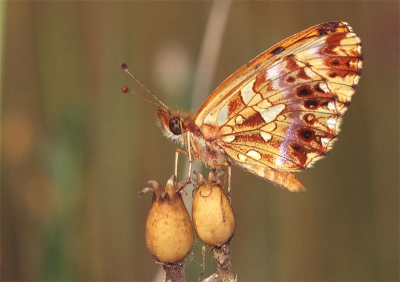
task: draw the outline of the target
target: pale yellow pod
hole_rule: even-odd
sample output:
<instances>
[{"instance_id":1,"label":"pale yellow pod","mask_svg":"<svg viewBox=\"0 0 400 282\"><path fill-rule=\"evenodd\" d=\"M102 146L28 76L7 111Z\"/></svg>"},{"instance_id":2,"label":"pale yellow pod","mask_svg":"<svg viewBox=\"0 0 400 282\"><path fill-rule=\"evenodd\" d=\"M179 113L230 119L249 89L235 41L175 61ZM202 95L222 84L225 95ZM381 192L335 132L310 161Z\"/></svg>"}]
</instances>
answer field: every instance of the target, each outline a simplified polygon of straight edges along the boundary
<instances>
[{"instance_id":1,"label":"pale yellow pod","mask_svg":"<svg viewBox=\"0 0 400 282\"><path fill-rule=\"evenodd\" d=\"M194 227L199 238L207 245L211 246L211 247L224 245L233 237L236 225L234 212L229 202L213 172L212 176L210 172L209 180L205 181L202 175L198 173L198 181L193 202L192 213Z\"/></svg>"},{"instance_id":2,"label":"pale yellow pod","mask_svg":"<svg viewBox=\"0 0 400 282\"><path fill-rule=\"evenodd\" d=\"M148 181L154 188L153 200L152 205L148 214L146 225L146 246L154 258L161 263L169 264L182 261L189 253L193 246L194 238L193 228L189 214L184 204L180 191L182 187L177 187L172 177L166 184L165 192L161 192L161 187L156 181Z\"/></svg>"}]
</instances>

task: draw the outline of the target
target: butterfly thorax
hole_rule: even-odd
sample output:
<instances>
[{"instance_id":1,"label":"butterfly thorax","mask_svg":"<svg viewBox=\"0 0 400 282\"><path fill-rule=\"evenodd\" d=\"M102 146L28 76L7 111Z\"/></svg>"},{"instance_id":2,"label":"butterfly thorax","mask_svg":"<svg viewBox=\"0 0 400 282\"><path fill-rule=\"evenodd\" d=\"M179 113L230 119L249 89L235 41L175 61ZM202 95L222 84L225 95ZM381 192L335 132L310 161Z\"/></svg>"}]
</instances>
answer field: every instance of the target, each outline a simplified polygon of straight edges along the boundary
<instances>
[{"instance_id":1,"label":"butterfly thorax","mask_svg":"<svg viewBox=\"0 0 400 282\"><path fill-rule=\"evenodd\" d=\"M211 137L209 133L206 138L198 126L194 123L194 115L177 111L173 111L169 109L159 108L157 111L158 125L165 136L169 139L180 144L190 151L193 159L204 162L208 166L213 167L217 164L229 162L229 158L225 152L218 145L216 135ZM190 144L188 147L188 140L189 140Z\"/></svg>"}]
</instances>

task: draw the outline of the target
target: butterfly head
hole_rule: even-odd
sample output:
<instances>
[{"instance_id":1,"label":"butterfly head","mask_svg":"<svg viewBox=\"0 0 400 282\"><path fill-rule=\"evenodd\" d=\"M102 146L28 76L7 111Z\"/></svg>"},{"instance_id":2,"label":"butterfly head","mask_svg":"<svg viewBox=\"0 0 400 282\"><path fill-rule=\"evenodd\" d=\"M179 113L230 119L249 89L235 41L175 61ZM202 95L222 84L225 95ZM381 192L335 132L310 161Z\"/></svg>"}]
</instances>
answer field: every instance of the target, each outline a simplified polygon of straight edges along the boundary
<instances>
[{"instance_id":1,"label":"butterfly head","mask_svg":"<svg viewBox=\"0 0 400 282\"><path fill-rule=\"evenodd\" d=\"M169 139L175 142L183 142L184 125L183 120L179 112L174 112L168 108L159 107L157 110L157 123L163 134Z\"/></svg>"},{"instance_id":2,"label":"butterfly head","mask_svg":"<svg viewBox=\"0 0 400 282\"><path fill-rule=\"evenodd\" d=\"M183 137L188 128L191 123L192 117L187 114L182 114L178 111L173 111L156 96L137 79L129 70L126 64L122 64L122 69L141 85L155 101L153 101L143 96L138 94L125 86L122 89L123 92L129 92L157 106L158 106L157 113L157 123L159 127L165 136L169 139L175 142L185 143L185 139Z\"/></svg>"}]
</instances>

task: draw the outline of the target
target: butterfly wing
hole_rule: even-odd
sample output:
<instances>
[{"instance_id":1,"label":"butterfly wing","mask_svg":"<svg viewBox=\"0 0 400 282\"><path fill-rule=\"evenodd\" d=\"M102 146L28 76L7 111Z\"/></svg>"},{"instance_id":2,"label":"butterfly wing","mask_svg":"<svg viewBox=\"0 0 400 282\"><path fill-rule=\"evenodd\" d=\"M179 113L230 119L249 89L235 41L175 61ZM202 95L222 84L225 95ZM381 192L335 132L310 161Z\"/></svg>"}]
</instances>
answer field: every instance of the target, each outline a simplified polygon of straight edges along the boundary
<instances>
[{"instance_id":1,"label":"butterfly wing","mask_svg":"<svg viewBox=\"0 0 400 282\"><path fill-rule=\"evenodd\" d=\"M330 149L338 134L342 115L347 109L361 74L362 62L360 39L353 33L351 28L346 22L328 22L311 27L282 41L264 52L242 67L225 80L208 98L197 113L195 123L200 129L205 139L216 141L235 163L262 177L270 179L265 174L266 170L283 171L296 171L311 167L314 162L325 155Z\"/></svg>"}]
</instances>

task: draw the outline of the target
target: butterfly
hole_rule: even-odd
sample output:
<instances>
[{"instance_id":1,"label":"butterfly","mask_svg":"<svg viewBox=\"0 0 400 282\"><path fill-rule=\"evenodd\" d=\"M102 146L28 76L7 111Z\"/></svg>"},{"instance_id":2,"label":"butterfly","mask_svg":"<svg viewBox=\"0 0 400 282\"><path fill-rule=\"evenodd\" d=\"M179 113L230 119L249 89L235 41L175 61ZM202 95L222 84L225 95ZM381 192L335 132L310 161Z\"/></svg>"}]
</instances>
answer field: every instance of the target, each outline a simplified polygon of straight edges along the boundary
<instances>
[{"instance_id":1,"label":"butterfly","mask_svg":"<svg viewBox=\"0 0 400 282\"><path fill-rule=\"evenodd\" d=\"M213 168L220 166L228 167L230 181L230 165L236 165L266 180L292 191L305 190L304 186L298 181L293 173L309 168L328 153L337 139L343 115L347 110L360 78L362 69L361 42L347 22L325 22L309 28L291 36L268 49L240 68L219 85L206 100L196 114L174 111L161 102L148 90L159 103L157 111L158 125L166 137L186 147L190 165L194 161L200 161ZM136 79L123 63L122 68ZM129 89L124 87L125 92Z\"/></svg>"}]
</instances>

